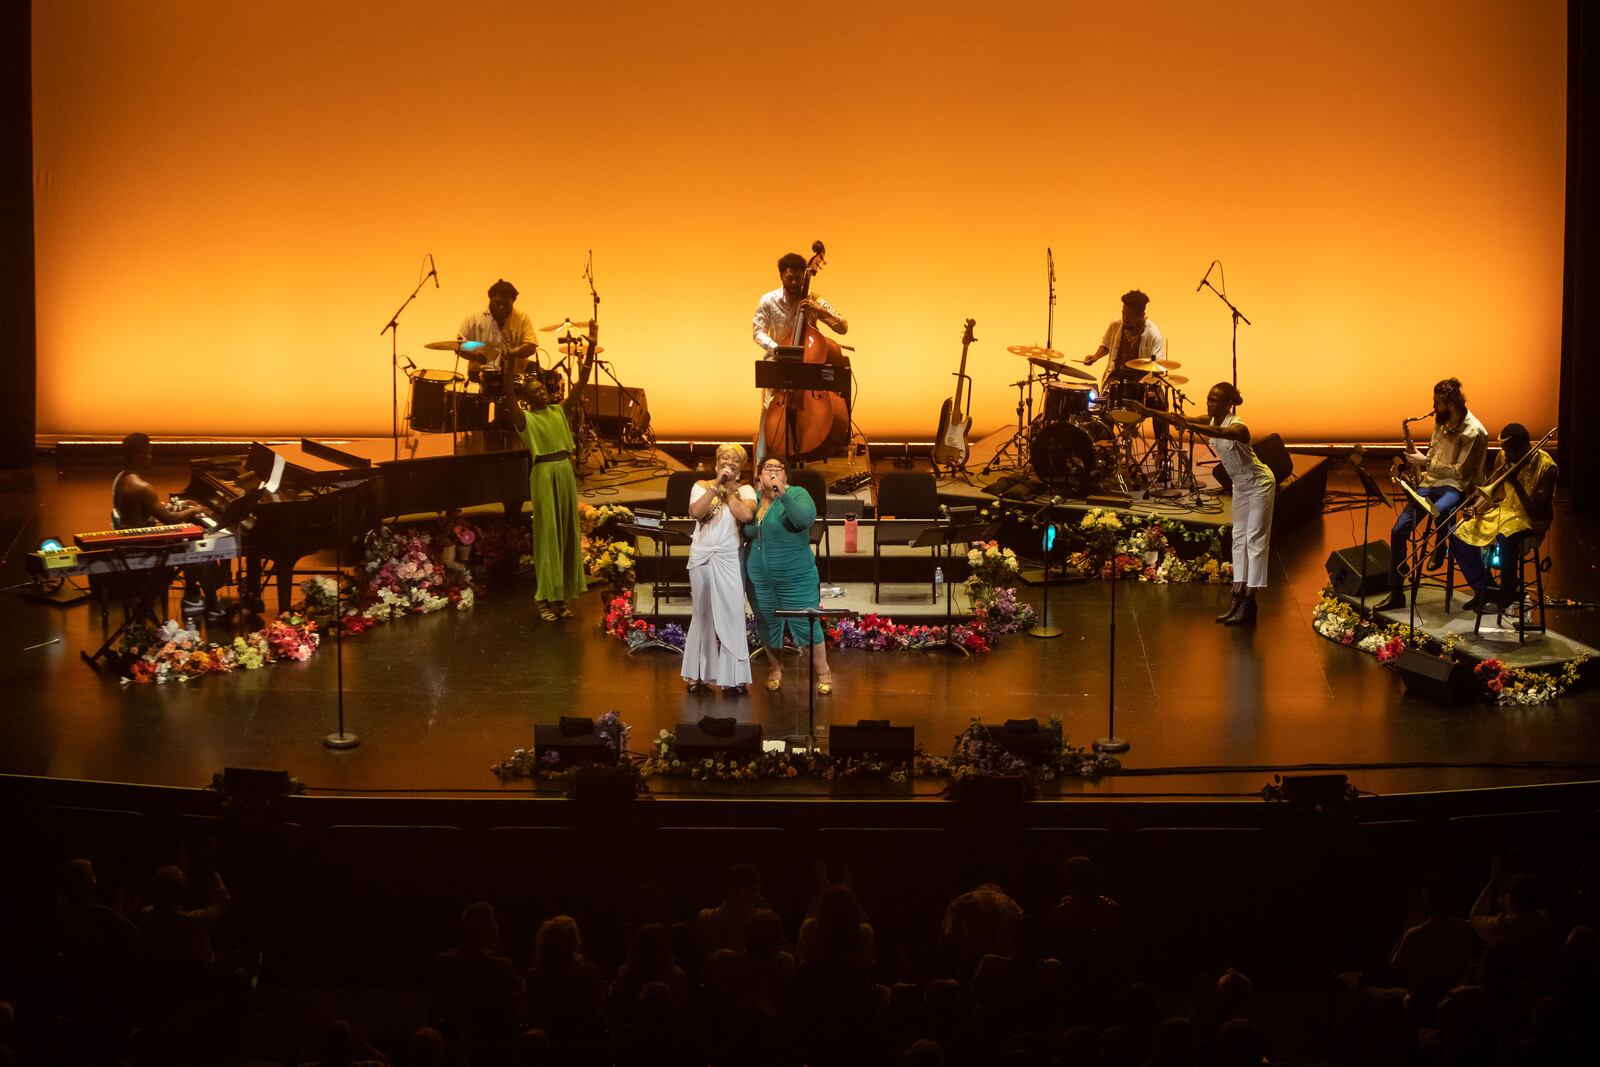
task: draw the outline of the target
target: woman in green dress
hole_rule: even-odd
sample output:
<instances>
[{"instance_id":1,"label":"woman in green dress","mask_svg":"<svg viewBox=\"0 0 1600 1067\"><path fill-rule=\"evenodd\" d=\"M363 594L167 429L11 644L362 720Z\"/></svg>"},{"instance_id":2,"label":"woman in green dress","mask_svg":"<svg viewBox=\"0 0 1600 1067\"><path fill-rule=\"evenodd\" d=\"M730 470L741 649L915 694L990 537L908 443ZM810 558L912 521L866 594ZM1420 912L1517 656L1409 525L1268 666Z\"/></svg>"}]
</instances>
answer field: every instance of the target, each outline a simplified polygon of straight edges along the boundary
<instances>
[{"instance_id":1,"label":"woman in green dress","mask_svg":"<svg viewBox=\"0 0 1600 1067\"><path fill-rule=\"evenodd\" d=\"M586 590L574 467L576 447L563 409L551 403L547 385L536 371L521 389L529 408L525 410L516 403L513 376L507 373L505 387L512 426L531 453L530 492L533 554L536 571L536 607L545 621L574 617L569 602Z\"/></svg>"},{"instance_id":2,"label":"woman in green dress","mask_svg":"<svg viewBox=\"0 0 1600 1067\"><path fill-rule=\"evenodd\" d=\"M768 457L761 465L758 478L759 504L755 519L743 528L750 543L747 561L750 595L759 633L768 652L770 666L767 689L779 690L783 673L781 657L785 634L799 647L810 646L817 694L826 695L832 692L832 682L821 625L814 620L775 618L772 611L820 607L819 576L808 533L817 516L815 503L806 489L788 486L785 462L777 457Z\"/></svg>"}]
</instances>

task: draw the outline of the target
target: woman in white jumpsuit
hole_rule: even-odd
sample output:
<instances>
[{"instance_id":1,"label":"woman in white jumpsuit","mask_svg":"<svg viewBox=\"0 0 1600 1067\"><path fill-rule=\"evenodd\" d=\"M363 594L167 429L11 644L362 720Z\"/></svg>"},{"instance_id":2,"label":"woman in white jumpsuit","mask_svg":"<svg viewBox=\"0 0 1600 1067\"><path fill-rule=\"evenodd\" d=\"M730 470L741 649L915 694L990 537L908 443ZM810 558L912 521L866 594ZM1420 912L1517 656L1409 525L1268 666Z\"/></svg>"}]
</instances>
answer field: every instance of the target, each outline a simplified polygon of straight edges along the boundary
<instances>
[{"instance_id":1,"label":"woman in white jumpsuit","mask_svg":"<svg viewBox=\"0 0 1600 1067\"><path fill-rule=\"evenodd\" d=\"M1230 409L1242 403L1242 397L1230 382L1220 382L1208 392L1206 406L1209 419L1203 422L1134 404L1136 408L1154 418L1205 436L1232 481L1233 515L1232 545L1233 591L1229 609L1215 620L1226 625L1248 624L1256 621L1256 592L1267 585L1267 568L1276 480L1268 466L1254 454L1249 430Z\"/></svg>"},{"instance_id":2,"label":"woman in white jumpsuit","mask_svg":"<svg viewBox=\"0 0 1600 1067\"><path fill-rule=\"evenodd\" d=\"M745 594L740 554L742 525L754 519L757 499L754 489L738 480L746 456L743 448L736 444L719 445L715 458L716 478L695 483L690 492L689 513L695 521L688 564L693 609L684 647L682 674L691 692L709 683L743 692L751 681L745 611Z\"/></svg>"}]
</instances>

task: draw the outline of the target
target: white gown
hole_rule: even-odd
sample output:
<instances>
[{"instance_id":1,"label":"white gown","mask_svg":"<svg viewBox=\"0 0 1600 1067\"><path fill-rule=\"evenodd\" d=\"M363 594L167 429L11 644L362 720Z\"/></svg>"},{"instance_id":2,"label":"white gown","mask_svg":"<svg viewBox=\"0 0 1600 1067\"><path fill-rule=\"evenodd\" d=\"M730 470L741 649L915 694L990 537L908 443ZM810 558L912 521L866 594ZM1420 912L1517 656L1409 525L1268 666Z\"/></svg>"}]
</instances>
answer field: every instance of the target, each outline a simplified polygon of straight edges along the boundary
<instances>
[{"instance_id":1,"label":"white gown","mask_svg":"<svg viewBox=\"0 0 1600 1067\"><path fill-rule=\"evenodd\" d=\"M723 506L707 522L697 522L692 535L688 566L693 608L684 648L682 678L727 686L750 684L752 678L746 632L745 595L740 557L741 531L730 510ZM739 487L739 497L753 506L758 498L753 488L747 485ZM690 490L691 505L709 492L697 482Z\"/></svg>"}]
</instances>

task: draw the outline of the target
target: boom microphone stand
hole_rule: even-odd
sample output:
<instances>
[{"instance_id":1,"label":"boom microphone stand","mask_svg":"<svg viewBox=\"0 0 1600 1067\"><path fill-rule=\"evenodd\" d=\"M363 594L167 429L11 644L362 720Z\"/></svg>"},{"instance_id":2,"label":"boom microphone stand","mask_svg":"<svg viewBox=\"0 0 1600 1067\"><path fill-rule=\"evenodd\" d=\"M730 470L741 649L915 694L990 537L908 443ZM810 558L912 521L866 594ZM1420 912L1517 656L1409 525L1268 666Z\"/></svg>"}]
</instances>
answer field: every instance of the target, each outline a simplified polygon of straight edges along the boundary
<instances>
[{"instance_id":1,"label":"boom microphone stand","mask_svg":"<svg viewBox=\"0 0 1600 1067\"><path fill-rule=\"evenodd\" d=\"M1226 296L1225 270L1221 269L1220 260L1213 260L1201 282L1196 289L1196 293L1202 288L1209 287L1230 311L1232 319L1232 383L1237 387L1238 380L1237 363L1237 340L1238 326L1241 321L1246 325L1253 325L1236 306L1231 303ZM1223 279L1223 290L1218 290L1209 283L1209 276L1213 269L1218 269Z\"/></svg>"},{"instance_id":2,"label":"boom microphone stand","mask_svg":"<svg viewBox=\"0 0 1600 1067\"><path fill-rule=\"evenodd\" d=\"M380 332L380 337L385 333L390 333L392 346L391 356L391 434L394 446L394 459L399 459L398 406L397 377L399 373L399 361L397 341L399 317L416 297L429 278L433 279L437 290L439 286L438 277L431 253L425 253L425 260L429 268L417 285L394 313Z\"/></svg>"}]
</instances>

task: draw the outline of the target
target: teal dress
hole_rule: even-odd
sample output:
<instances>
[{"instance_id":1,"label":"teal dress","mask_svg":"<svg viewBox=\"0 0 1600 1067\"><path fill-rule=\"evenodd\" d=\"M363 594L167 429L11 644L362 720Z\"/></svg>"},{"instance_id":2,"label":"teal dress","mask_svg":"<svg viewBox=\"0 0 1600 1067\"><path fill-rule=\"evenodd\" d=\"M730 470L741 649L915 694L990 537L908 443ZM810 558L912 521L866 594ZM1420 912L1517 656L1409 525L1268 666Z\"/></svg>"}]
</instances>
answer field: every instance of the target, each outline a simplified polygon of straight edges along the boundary
<instances>
[{"instance_id":1,"label":"teal dress","mask_svg":"<svg viewBox=\"0 0 1600 1067\"><path fill-rule=\"evenodd\" d=\"M530 476L531 525L537 599L543 601L564 601L578 597L586 590L575 477L569 457L575 446L563 409L553 404L538 410L524 411L526 417L519 435L533 458ZM539 456L555 456L540 463Z\"/></svg>"},{"instance_id":2,"label":"teal dress","mask_svg":"<svg viewBox=\"0 0 1600 1067\"><path fill-rule=\"evenodd\" d=\"M775 618L771 612L781 609L789 610L820 607L819 574L809 541L809 529L817 519L815 503L805 488L791 487L767 509L765 516L744 526L745 535L750 544L746 563L750 597L761 641L767 648L782 648L785 630L796 645L810 645L823 642L821 625L813 620Z\"/></svg>"}]
</instances>

